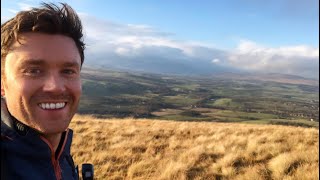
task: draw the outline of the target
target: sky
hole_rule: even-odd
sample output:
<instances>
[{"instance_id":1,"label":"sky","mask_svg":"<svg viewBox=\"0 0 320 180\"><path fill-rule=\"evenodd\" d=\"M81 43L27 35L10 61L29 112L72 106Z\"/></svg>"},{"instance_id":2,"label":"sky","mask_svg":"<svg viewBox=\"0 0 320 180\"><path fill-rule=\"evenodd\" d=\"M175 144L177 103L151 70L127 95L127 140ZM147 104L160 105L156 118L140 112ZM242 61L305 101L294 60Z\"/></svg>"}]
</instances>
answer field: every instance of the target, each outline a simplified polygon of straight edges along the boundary
<instances>
[{"instance_id":1,"label":"sky","mask_svg":"<svg viewBox=\"0 0 320 180\"><path fill-rule=\"evenodd\" d=\"M85 64L91 65L165 73L205 73L225 71L238 72L242 71L272 73L282 73L314 78L318 79L319 73L319 0L313 0L187 0L99 0L65 0L79 14L84 27L84 39L87 46L85 53L86 57ZM38 7L41 1L35 0L1 0L1 23L11 18L19 11L28 9L32 7ZM59 1L45 1L49 2L61 2Z\"/></svg>"}]
</instances>

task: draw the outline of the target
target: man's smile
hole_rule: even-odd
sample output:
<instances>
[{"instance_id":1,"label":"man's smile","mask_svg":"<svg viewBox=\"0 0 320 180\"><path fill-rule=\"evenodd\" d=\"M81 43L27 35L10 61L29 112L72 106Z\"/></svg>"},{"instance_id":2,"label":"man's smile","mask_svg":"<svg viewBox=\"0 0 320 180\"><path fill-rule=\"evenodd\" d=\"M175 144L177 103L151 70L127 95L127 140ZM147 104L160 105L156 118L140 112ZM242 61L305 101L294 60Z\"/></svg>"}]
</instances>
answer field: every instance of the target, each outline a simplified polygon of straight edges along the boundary
<instances>
[{"instance_id":1,"label":"man's smile","mask_svg":"<svg viewBox=\"0 0 320 180\"><path fill-rule=\"evenodd\" d=\"M38 105L41 109L48 110L61 109L65 107L67 103L65 102L51 103L47 102L49 103L39 103Z\"/></svg>"}]
</instances>

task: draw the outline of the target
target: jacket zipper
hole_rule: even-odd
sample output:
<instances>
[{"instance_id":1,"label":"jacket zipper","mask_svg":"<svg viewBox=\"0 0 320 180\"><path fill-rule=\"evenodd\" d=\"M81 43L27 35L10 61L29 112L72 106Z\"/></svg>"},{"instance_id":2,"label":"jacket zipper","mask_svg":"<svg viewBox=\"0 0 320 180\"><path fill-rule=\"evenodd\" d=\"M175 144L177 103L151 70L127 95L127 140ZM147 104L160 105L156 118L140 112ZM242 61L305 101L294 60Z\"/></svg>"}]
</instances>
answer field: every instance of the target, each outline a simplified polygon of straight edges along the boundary
<instances>
[{"instance_id":1,"label":"jacket zipper","mask_svg":"<svg viewBox=\"0 0 320 180\"><path fill-rule=\"evenodd\" d=\"M56 177L57 180L61 180L62 179L61 174L61 168L60 168L58 160L55 159L55 153L52 153L51 158L51 159L54 169Z\"/></svg>"},{"instance_id":2,"label":"jacket zipper","mask_svg":"<svg viewBox=\"0 0 320 180\"><path fill-rule=\"evenodd\" d=\"M39 137L49 146L51 153L51 161L54 169L55 175L57 180L62 180L61 169L59 163L59 159L61 154L62 154L64 147L66 143L67 137L68 139L68 134L69 130L67 130L66 133L63 144L62 148L61 148L57 158L56 160L55 156L55 152L52 146L48 140L42 136Z\"/></svg>"}]
</instances>

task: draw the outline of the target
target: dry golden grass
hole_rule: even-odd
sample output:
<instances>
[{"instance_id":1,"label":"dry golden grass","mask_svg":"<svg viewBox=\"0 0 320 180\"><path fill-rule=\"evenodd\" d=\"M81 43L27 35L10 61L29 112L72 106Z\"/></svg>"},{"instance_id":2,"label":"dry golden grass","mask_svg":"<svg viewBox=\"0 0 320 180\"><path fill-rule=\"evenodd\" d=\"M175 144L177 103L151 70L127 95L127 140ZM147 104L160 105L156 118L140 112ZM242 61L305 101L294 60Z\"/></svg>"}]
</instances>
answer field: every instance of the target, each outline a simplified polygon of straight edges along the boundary
<instances>
[{"instance_id":1,"label":"dry golden grass","mask_svg":"<svg viewBox=\"0 0 320 180\"><path fill-rule=\"evenodd\" d=\"M89 116L76 115L71 123L71 127L74 131L74 137L72 149L72 153L76 164L89 163L94 163L96 179L139 179L143 180L150 179L164 180L179 179L245 179L252 180L275 179L319 180L319 147L319 134L318 129L314 129L269 125L238 124L202 122L180 122L153 120L119 119L100 120Z\"/></svg>"}]
</instances>

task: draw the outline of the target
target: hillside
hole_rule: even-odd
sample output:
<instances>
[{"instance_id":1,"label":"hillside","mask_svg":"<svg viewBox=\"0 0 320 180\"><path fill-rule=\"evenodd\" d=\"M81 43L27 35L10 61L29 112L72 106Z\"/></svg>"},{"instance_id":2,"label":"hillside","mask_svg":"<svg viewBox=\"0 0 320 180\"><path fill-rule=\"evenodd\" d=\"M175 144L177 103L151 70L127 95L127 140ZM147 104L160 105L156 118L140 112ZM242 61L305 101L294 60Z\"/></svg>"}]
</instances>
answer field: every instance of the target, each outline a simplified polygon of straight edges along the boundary
<instances>
[{"instance_id":1,"label":"hillside","mask_svg":"<svg viewBox=\"0 0 320 180\"><path fill-rule=\"evenodd\" d=\"M92 116L76 115L71 123L71 127L74 131L74 137L72 149L72 153L76 164L89 163L94 163L96 179L120 180L125 179L138 179L143 180L150 179L161 180L184 179L261 179L302 179L315 180L319 179L319 131L314 128L291 127L275 125L259 125L232 123L202 122L183 122L143 119L97 119Z\"/></svg>"},{"instance_id":2,"label":"hillside","mask_svg":"<svg viewBox=\"0 0 320 180\"><path fill-rule=\"evenodd\" d=\"M155 119L190 121L236 122L251 123L277 124L312 127L319 127L319 82L315 80L300 78L302 77L275 74L265 75L248 75L226 74L206 77L200 76L178 76L155 74L150 74L135 72L123 72L104 69L88 69L84 68L82 72L83 86L83 94L81 98L79 110L79 114L94 114L100 117L107 118L118 118L129 117Z\"/></svg>"}]
</instances>

